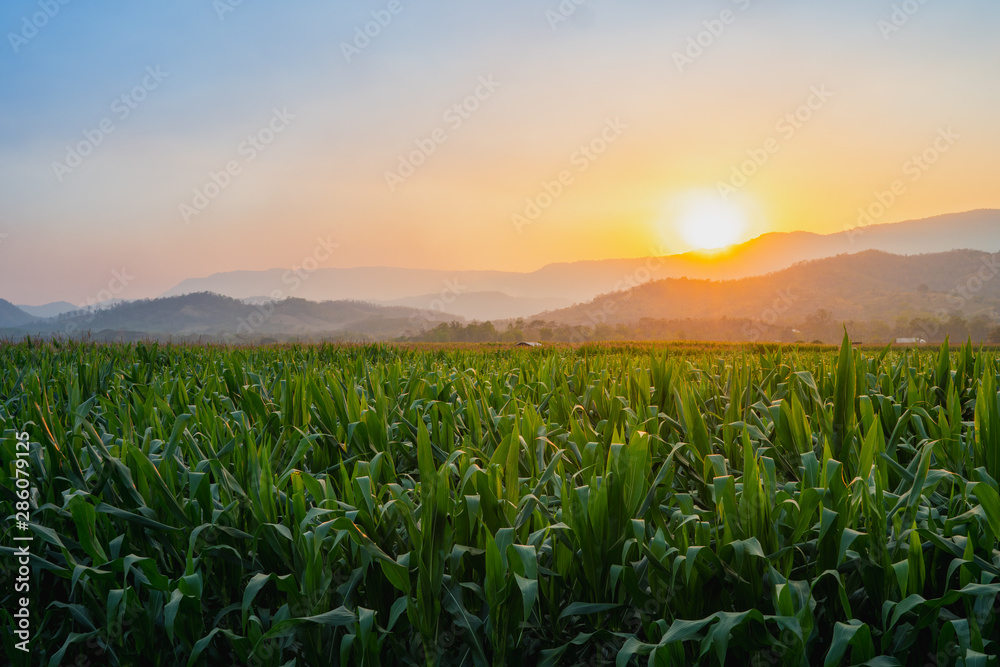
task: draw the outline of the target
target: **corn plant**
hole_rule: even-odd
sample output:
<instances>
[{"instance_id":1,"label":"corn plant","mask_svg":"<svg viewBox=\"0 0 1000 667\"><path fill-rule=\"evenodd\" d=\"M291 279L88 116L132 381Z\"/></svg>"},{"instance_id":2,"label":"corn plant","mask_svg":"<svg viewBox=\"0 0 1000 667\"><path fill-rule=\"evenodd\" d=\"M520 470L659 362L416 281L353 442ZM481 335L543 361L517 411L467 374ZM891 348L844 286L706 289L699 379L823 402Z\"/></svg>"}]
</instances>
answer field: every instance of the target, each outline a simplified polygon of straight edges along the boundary
<instances>
[{"instance_id":1,"label":"corn plant","mask_svg":"<svg viewBox=\"0 0 1000 667\"><path fill-rule=\"evenodd\" d=\"M20 650L11 631L0 635L9 664L210 665L619 665L997 665L1000 654L1000 391L996 353L967 343L932 350L856 349L846 337L840 348L703 345L596 345L519 350L492 347L282 346L253 348L24 342L0 344L0 489L3 523L0 622L13 629L19 598L28 595L31 620L30 654ZM30 535L29 592L15 591L17 548Z\"/></svg>"}]
</instances>

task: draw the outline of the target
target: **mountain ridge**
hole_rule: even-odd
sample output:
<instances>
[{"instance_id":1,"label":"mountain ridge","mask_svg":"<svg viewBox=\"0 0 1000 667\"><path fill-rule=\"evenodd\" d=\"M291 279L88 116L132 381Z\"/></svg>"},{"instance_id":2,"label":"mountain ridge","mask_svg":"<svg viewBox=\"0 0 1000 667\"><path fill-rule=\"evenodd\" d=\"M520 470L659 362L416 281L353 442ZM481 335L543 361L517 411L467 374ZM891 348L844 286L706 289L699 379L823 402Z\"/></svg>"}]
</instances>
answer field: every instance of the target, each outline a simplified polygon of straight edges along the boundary
<instances>
[{"instance_id":1,"label":"mountain ridge","mask_svg":"<svg viewBox=\"0 0 1000 667\"><path fill-rule=\"evenodd\" d=\"M234 342L264 338L301 336L306 338L343 337L393 338L442 321L450 321L456 319L436 312L395 306L384 306L361 301L335 301L315 302L294 298L254 305L222 295L203 292L179 296L126 302L109 308L86 312L75 312L44 320L34 318L19 325L2 324L6 334L76 337L91 332L126 332L133 334L200 336Z\"/></svg>"},{"instance_id":2,"label":"mountain ridge","mask_svg":"<svg viewBox=\"0 0 1000 667\"><path fill-rule=\"evenodd\" d=\"M634 323L643 319L732 318L802 320L820 310L828 311L833 320L880 320L923 315L945 318L986 316L992 323L1000 323L1000 254L971 250L961 250L913 255L896 255L875 250L800 262L781 270L750 278L722 280L675 278L652 281L630 289L602 295L587 303L536 315L537 319L570 325L619 324Z\"/></svg>"},{"instance_id":3,"label":"mountain ridge","mask_svg":"<svg viewBox=\"0 0 1000 667\"><path fill-rule=\"evenodd\" d=\"M29 323L38 319L7 300L0 298L0 327L18 327Z\"/></svg>"},{"instance_id":4,"label":"mountain ridge","mask_svg":"<svg viewBox=\"0 0 1000 667\"><path fill-rule=\"evenodd\" d=\"M680 277L729 279L751 277L787 268L798 262L869 250L908 255L947 250L970 249L1000 251L1000 210L979 209L967 212L844 230L826 235L805 231L769 232L721 252L692 251L674 255L551 263L530 272L478 271L454 271L382 267L318 268L297 285L291 296L317 301L355 299L386 303L417 299L442 292L455 295L500 292L514 299L558 299L578 304L632 282ZM264 271L245 270L215 273L208 277L186 279L160 296L173 296L200 291L209 291L240 299L269 294L276 290L288 294L287 269L271 269ZM480 319L500 319L511 314L498 309L492 312L476 312Z\"/></svg>"}]
</instances>

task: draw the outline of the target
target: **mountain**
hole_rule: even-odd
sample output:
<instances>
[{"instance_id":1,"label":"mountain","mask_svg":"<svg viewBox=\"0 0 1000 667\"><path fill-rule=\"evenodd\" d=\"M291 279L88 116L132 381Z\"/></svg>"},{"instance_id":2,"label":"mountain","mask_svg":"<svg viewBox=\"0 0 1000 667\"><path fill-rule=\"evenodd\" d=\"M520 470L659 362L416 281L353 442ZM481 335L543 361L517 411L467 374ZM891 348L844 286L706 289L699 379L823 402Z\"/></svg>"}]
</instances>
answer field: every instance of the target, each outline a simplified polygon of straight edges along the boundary
<instances>
[{"instance_id":1,"label":"mountain","mask_svg":"<svg viewBox=\"0 0 1000 667\"><path fill-rule=\"evenodd\" d=\"M931 315L943 320L953 316L966 318L981 317L992 323L1000 322L1000 255L970 250L908 256L869 251L804 262L778 272L750 278L720 281L677 278L654 281L630 289L600 296L590 302L534 316L538 319L567 325L630 324L645 318L679 320L683 319L732 318L800 322L824 309L834 321L892 320Z\"/></svg>"},{"instance_id":2,"label":"mountain","mask_svg":"<svg viewBox=\"0 0 1000 667\"><path fill-rule=\"evenodd\" d=\"M786 268L802 261L877 250L896 255L915 255L967 249L1000 253L1000 210L980 210L934 217L922 220L878 225L853 223L838 233L822 235L807 232L769 233L735 247L732 252L717 258L698 253L688 253L678 257L688 263L689 269L668 277L731 279L761 275Z\"/></svg>"},{"instance_id":3,"label":"mountain","mask_svg":"<svg viewBox=\"0 0 1000 667\"><path fill-rule=\"evenodd\" d=\"M783 270L759 276L727 280L666 278L596 297L590 302L547 311L523 319L544 339L560 328L585 327L604 337L610 327L628 326L641 335L673 336L675 332L721 337L746 336L765 335L794 336L793 328L805 328L811 337L834 338L841 321L871 323L864 338L885 340L891 331L911 332L915 320L956 321L947 331L970 331L957 320L968 321L982 337L1000 322L1000 255L968 249L917 255L895 255L871 249L863 252L801 262ZM427 332L431 339L458 334L459 325L438 326L463 319L439 311L440 293L413 300L424 309L357 301L310 301L298 298L251 303L209 292L124 303L110 308L64 314L56 318L40 320L0 300L0 337L30 334L74 336L87 334L97 339L133 340L145 337L246 342L295 339L304 341L392 339ZM495 308L511 304L521 307L532 302L513 300L505 294L475 295ZM516 331L485 326L479 333L490 339L502 334L522 338ZM945 331L942 327L921 326L927 340ZM713 329L684 323L693 321L730 323ZM460 301L461 294L446 306L453 307Z\"/></svg>"},{"instance_id":4,"label":"mountain","mask_svg":"<svg viewBox=\"0 0 1000 667\"><path fill-rule=\"evenodd\" d=\"M55 317L62 314L74 311L80 309L76 306L66 301L59 301L39 306L17 305L18 308L31 315L40 318L46 318Z\"/></svg>"},{"instance_id":5,"label":"mountain","mask_svg":"<svg viewBox=\"0 0 1000 667\"><path fill-rule=\"evenodd\" d=\"M501 292L470 292L455 294L431 294L405 298L386 302L386 305L395 305L435 311L459 316L465 319L484 321L496 319L513 319L526 317L541 311L571 306L571 300L560 298L547 298L513 297Z\"/></svg>"},{"instance_id":6,"label":"mountain","mask_svg":"<svg viewBox=\"0 0 1000 667\"><path fill-rule=\"evenodd\" d=\"M89 332L105 337L110 332L186 337L199 336L226 341L255 340L265 337L345 338L350 339L394 337L455 318L438 313L401 307L386 307L358 301L318 302L292 299L253 305L232 298L209 293L197 293L184 296L126 302L110 308L84 313L77 312L46 320L33 320L20 326L24 333L74 336Z\"/></svg>"},{"instance_id":7,"label":"mountain","mask_svg":"<svg viewBox=\"0 0 1000 667\"><path fill-rule=\"evenodd\" d=\"M29 323L37 319L32 315L22 310L8 301L0 299L0 327L18 327Z\"/></svg>"},{"instance_id":8,"label":"mountain","mask_svg":"<svg viewBox=\"0 0 1000 667\"><path fill-rule=\"evenodd\" d=\"M964 249L1000 252L1000 210L981 210L914 221L879 225L852 222L845 231L826 235L804 232L770 233L717 253L694 252L660 257L585 261L551 264L529 273L498 271L453 271L372 267L350 268L320 268L304 276L282 269L230 272L185 280L162 295L171 296L207 291L243 299L277 292L315 301L351 299L421 306L451 299L454 312L477 319L505 319L526 311L511 301L529 299L567 303L585 302L597 296L650 280L683 277L698 279L737 279L778 271L803 261L871 250L907 255ZM554 307L559 304L549 302L534 310Z\"/></svg>"}]
</instances>

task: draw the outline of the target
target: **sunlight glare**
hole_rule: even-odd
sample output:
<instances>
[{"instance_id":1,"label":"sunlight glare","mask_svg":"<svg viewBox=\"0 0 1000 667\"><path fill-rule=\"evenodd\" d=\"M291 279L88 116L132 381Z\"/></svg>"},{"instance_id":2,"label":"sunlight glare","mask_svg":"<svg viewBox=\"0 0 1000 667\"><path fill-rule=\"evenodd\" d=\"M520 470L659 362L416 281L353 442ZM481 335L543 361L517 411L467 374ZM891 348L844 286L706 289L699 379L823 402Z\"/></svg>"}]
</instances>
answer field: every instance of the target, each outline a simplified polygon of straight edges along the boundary
<instances>
[{"instance_id":1,"label":"sunlight glare","mask_svg":"<svg viewBox=\"0 0 1000 667\"><path fill-rule=\"evenodd\" d=\"M705 196L693 198L682 207L675 223L677 230L685 241L698 250L710 250L722 248L738 242L747 228L747 218L742 209L736 205L722 201L716 197Z\"/></svg>"}]
</instances>

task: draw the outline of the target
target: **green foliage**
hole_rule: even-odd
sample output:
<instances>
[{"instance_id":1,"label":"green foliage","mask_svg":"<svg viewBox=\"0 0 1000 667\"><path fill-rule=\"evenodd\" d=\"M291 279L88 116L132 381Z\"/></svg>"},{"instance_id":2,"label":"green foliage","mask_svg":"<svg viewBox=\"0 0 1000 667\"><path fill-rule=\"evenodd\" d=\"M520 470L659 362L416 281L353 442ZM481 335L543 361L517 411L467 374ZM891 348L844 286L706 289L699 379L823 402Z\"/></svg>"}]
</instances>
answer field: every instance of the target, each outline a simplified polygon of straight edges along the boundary
<instances>
[{"instance_id":1,"label":"green foliage","mask_svg":"<svg viewBox=\"0 0 1000 667\"><path fill-rule=\"evenodd\" d=\"M30 434L33 664L186 665L694 665L995 665L1000 647L1000 414L995 359L969 345L932 351L857 351L846 338L840 349L612 346L533 350L427 349L337 346L256 348L15 344L0 347L0 510L14 515L16 433ZM12 626L14 523L4 523L0 622ZM1 639L10 662L23 660L8 632Z\"/></svg>"}]
</instances>

